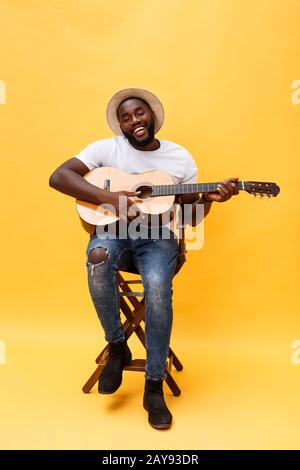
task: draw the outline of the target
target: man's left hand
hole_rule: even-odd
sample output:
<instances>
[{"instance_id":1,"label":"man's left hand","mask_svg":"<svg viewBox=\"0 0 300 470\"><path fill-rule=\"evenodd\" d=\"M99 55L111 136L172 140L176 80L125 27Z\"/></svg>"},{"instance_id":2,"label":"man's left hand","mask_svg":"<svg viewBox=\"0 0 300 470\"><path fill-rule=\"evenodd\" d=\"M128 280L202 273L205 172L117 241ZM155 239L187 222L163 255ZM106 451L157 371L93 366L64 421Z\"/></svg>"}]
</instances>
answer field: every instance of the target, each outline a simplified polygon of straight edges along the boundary
<instances>
[{"instance_id":1,"label":"man's left hand","mask_svg":"<svg viewBox=\"0 0 300 470\"><path fill-rule=\"evenodd\" d=\"M228 200L234 195L235 195L239 194L239 190L237 188L235 183L237 183L239 179L238 177L232 177L230 178L225 180L219 183L218 187L216 192L207 193L203 193L205 194L205 200L210 201L220 202L224 202Z\"/></svg>"}]
</instances>

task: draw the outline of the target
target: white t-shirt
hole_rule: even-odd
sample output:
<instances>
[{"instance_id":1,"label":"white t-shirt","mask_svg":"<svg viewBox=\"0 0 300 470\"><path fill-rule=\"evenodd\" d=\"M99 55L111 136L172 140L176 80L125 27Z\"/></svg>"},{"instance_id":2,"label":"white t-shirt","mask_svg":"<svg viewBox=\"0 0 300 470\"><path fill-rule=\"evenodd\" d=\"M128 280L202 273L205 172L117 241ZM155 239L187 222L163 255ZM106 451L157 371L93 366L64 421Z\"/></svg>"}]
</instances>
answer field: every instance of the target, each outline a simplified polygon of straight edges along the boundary
<instances>
[{"instance_id":1,"label":"white t-shirt","mask_svg":"<svg viewBox=\"0 0 300 470\"><path fill-rule=\"evenodd\" d=\"M96 141L90 144L86 147L75 157L82 161L90 170L100 167L113 167L131 174L137 174L152 170L159 170L164 171L171 175L175 184L185 183L190 184L197 182L198 170L192 157L188 151L183 147L175 143L164 140L160 140L160 148L153 151L145 151L137 150L131 146L127 139L123 136L116 136L111 138Z\"/></svg>"}]
</instances>

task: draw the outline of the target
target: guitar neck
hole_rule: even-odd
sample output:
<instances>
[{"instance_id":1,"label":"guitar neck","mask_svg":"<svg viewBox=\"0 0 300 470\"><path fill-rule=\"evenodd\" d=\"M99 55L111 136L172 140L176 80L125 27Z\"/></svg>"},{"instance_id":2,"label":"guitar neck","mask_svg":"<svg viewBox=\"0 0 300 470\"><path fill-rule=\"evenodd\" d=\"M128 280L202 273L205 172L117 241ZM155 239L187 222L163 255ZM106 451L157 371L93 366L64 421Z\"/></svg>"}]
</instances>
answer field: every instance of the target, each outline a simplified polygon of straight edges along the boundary
<instances>
[{"instance_id":1,"label":"guitar neck","mask_svg":"<svg viewBox=\"0 0 300 470\"><path fill-rule=\"evenodd\" d=\"M216 192L217 188L220 183L216 182L214 183L200 183L188 184L166 185L153 185L152 187L153 193L152 191L152 196L159 196L180 195L190 193L203 193ZM240 181L235 184L238 190L244 190L244 181Z\"/></svg>"}]
</instances>

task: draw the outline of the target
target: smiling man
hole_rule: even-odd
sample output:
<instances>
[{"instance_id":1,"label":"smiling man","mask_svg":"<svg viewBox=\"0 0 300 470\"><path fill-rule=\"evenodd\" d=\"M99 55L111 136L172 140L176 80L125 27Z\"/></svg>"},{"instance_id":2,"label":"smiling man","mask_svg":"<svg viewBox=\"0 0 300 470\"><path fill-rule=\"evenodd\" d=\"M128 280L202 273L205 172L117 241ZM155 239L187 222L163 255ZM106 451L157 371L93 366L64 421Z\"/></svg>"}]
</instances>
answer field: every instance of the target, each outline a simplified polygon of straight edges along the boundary
<instances>
[{"instance_id":1,"label":"smiling man","mask_svg":"<svg viewBox=\"0 0 300 470\"><path fill-rule=\"evenodd\" d=\"M109 343L109 356L98 383L99 393L107 394L114 393L121 385L123 368L131 362L131 352L126 342L120 318L118 285L116 274L118 270L139 272L142 277L146 300L146 344L147 356L143 404L148 413L148 422L157 429L170 427L172 420L172 416L165 402L163 392L163 382L166 377L166 368L172 324L172 280L177 266L178 244L171 231L169 237L156 239L109 238L95 233L91 237L86 250L89 289L99 319L104 329L106 339ZM111 204L118 212L120 197L127 198L129 206L132 202L128 198L139 194L134 192L108 192L91 184L83 178L87 172L100 166L117 168L131 174L142 173L151 170L163 170L171 175L175 184L190 183L197 183L197 168L189 152L180 145L154 137L164 122L164 109L159 99L152 93L146 90L134 88L120 90L110 100L107 107L107 117L108 123L116 136L112 138L96 141L89 145L73 158L64 163L54 171L50 178L50 186L70 196L96 204ZM235 186L238 178L231 178L220 183L217 192L204 194L200 197L194 194L188 197L194 209L197 204L205 204L205 215L209 211L212 201L221 202L228 200L238 192Z\"/></svg>"},{"instance_id":2,"label":"smiling man","mask_svg":"<svg viewBox=\"0 0 300 470\"><path fill-rule=\"evenodd\" d=\"M149 105L144 100L131 97L129 97L120 104L117 111L117 115L123 135L127 138L129 142L133 147L138 149L143 148L143 150L157 150L160 146L159 141L154 138L155 133L154 116ZM135 117L132 120L131 116Z\"/></svg>"}]
</instances>

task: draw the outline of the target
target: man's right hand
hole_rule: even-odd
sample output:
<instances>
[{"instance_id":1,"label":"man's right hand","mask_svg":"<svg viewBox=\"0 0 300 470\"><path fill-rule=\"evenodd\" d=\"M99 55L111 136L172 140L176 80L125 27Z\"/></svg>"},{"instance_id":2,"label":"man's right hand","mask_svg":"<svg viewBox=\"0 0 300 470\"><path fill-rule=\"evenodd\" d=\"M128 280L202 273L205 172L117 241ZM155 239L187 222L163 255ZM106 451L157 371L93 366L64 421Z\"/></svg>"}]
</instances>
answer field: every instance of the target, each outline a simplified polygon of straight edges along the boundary
<instances>
[{"instance_id":1,"label":"man's right hand","mask_svg":"<svg viewBox=\"0 0 300 470\"><path fill-rule=\"evenodd\" d=\"M129 199L131 197L137 197L142 193L139 191L135 192L123 191L116 192L107 192L107 203L113 206L115 210L115 213L122 221L127 222L131 220L137 216L139 212L135 202Z\"/></svg>"}]
</instances>

